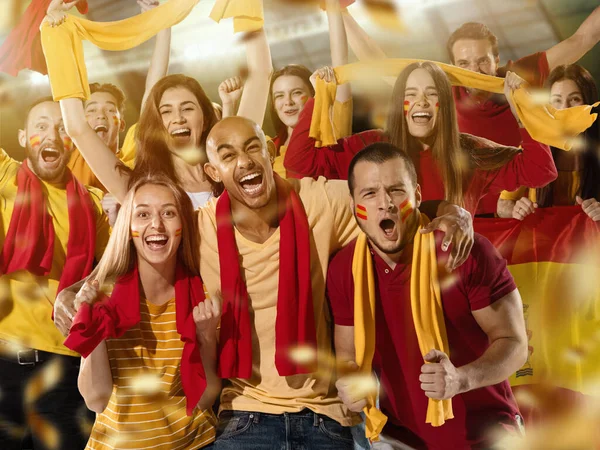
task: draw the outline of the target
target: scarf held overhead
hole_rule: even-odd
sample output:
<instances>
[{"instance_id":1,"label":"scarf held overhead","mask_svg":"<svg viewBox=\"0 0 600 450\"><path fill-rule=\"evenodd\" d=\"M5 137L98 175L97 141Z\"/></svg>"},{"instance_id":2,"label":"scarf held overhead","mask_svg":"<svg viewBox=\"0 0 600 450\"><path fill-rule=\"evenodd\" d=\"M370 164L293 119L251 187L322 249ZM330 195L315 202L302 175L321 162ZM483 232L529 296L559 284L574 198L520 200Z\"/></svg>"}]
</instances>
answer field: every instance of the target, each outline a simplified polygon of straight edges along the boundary
<instances>
[{"instance_id":1,"label":"scarf held overhead","mask_svg":"<svg viewBox=\"0 0 600 450\"><path fill-rule=\"evenodd\" d=\"M262 0L217 0L209 16L213 20L218 23L225 18L234 18L234 32L247 32L258 31L263 27L264 21L263 4Z\"/></svg>"},{"instance_id":2,"label":"scarf held overhead","mask_svg":"<svg viewBox=\"0 0 600 450\"><path fill-rule=\"evenodd\" d=\"M334 69L336 80L328 83L317 77L314 110L309 135L324 146L330 146L336 143L330 119L330 110L337 91L337 85L351 81L376 77L397 77L402 70L412 63L431 62L439 66L446 74L453 85L469 87L495 93L503 93L505 79L478 73L450 65L432 61L413 59L386 59L366 62L359 62L338 67ZM550 105L539 105L524 88L519 88L512 93L518 116L533 139L545 144L566 150L572 147L573 139L592 125L598 114L591 114L592 108L600 104L581 106L558 110Z\"/></svg>"},{"instance_id":3,"label":"scarf held overhead","mask_svg":"<svg viewBox=\"0 0 600 450\"><path fill-rule=\"evenodd\" d=\"M132 271L118 279L111 296L93 304L83 303L76 315L64 346L86 357L105 339L118 338L134 326L140 322L140 307L139 276L137 264ZM190 274L178 261L175 276L175 292L176 328L184 345L181 360L181 380L187 402L186 413L191 416L206 387L206 377L202 363L196 335L196 327L193 318L193 308L205 299L203 284L199 276Z\"/></svg>"},{"instance_id":4,"label":"scarf held overhead","mask_svg":"<svg viewBox=\"0 0 600 450\"><path fill-rule=\"evenodd\" d=\"M162 30L171 27L185 19L199 0L169 0L153 9L127 19L111 22L95 22L69 15L61 25L54 27L45 22L41 25L41 39L48 70L53 96L55 101L68 98L79 98L85 100L89 98L90 92L83 50L83 40L87 40L103 50L119 51L130 49L139 45L152 37Z\"/></svg>"},{"instance_id":5,"label":"scarf held overhead","mask_svg":"<svg viewBox=\"0 0 600 450\"><path fill-rule=\"evenodd\" d=\"M290 185L274 173L278 200L280 234L279 255L280 261L277 303L275 364L281 377L310 372L309 368L290 359L290 351L298 347L308 347L316 350L316 337L310 268L310 236L307 216L300 199ZM216 207L217 231L223 310L221 319L219 372L222 378L250 378L252 373L252 341L248 293L240 263L231 211L231 200L226 190L219 198Z\"/></svg>"},{"instance_id":6,"label":"scarf held overhead","mask_svg":"<svg viewBox=\"0 0 600 450\"><path fill-rule=\"evenodd\" d=\"M449 348L437 272L437 261L434 234L422 234L417 231L414 237L410 290L412 315L420 350L423 356L433 349L437 349L449 354ZM357 239L352 265L354 284L354 338L356 362L362 372L371 373L373 357L375 353L376 337L375 327L376 307L376 283L372 260L366 235L362 232ZM372 441L376 441L387 420L386 416L375 407L375 397L371 395L363 411L366 415L366 435ZM439 400L429 399L425 421L433 426L440 426L453 417L451 400ZM425 215L421 214L419 229L427 225L429 221Z\"/></svg>"},{"instance_id":7,"label":"scarf held overhead","mask_svg":"<svg viewBox=\"0 0 600 450\"><path fill-rule=\"evenodd\" d=\"M48 205L42 182L30 169L26 159L19 169L17 175L17 197L6 236L0 260L0 273L7 274L21 270L27 271L37 276L46 276L51 272L54 254L55 232L52 217L48 211ZM66 169L65 175L69 226L69 234L66 249L66 259L59 283L57 292L79 281L89 274L92 269L95 254L96 220L94 204L87 189Z\"/></svg>"}]
</instances>

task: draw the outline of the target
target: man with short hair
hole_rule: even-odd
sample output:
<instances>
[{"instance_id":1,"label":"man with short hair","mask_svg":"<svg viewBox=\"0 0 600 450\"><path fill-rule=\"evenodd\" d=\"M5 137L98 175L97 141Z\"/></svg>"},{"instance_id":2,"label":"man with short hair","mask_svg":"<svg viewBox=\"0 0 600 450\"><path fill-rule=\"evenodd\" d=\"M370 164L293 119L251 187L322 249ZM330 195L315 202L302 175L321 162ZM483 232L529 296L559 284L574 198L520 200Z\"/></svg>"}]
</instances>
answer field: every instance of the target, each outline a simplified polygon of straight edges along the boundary
<instances>
[{"instance_id":1,"label":"man with short hair","mask_svg":"<svg viewBox=\"0 0 600 450\"><path fill-rule=\"evenodd\" d=\"M573 35L547 50L523 57L516 61L509 61L505 66L499 66L500 57L497 38L488 27L483 24L474 22L465 23L452 33L447 43L447 51L452 64L462 68L489 75L503 77L511 70L526 80L532 87L542 87L550 72L559 65L575 63L600 41L600 6L592 12ZM509 104L503 95L456 86L453 90L456 106L459 131L483 137L504 145L520 147L522 139L519 125L511 112ZM498 194L485 196L480 203L477 214L491 214L496 213Z\"/></svg>"},{"instance_id":2,"label":"man with short hair","mask_svg":"<svg viewBox=\"0 0 600 450\"><path fill-rule=\"evenodd\" d=\"M123 156L132 159L133 155L120 155L120 134L125 128L124 112L125 106L125 95L122 90L113 84L107 83L91 83L90 88L91 95L84 105L84 109L87 121L90 126L98 135L112 152L116 154L123 160ZM79 150L75 148L68 166L71 171L79 181L86 185L92 186L105 191L104 187L96 177L87 164Z\"/></svg>"},{"instance_id":3,"label":"man with short hair","mask_svg":"<svg viewBox=\"0 0 600 450\"><path fill-rule=\"evenodd\" d=\"M420 213L421 195L414 166L407 154L389 143L377 143L367 147L355 155L350 165L348 182L353 210L362 233L333 258L328 269L327 290L335 325L335 351L339 366L349 372L361 370L368 376L372 366L381 381L381 410L388 418L382 433L396 443L394 448L436 449L478 448L489 443L487 431L500 428L519 430L521 424L519 411L507 380L526 360L527 340L520 296L504 261L486 238L476 234L472 251L465 263L452 273L446 272L440 232L429 233L428 219ZM368 406L367 429L373 439L381 431L372 399L367 400L359 385L366 382L350 373L336 382L341 399L351 411L359 411Z\"/></svg>"},{"instance_id":4,"label":"man with short hair","mask_svg":"<svg viewBox=\"0 0 600 450\"><path fill-rule=\"evenodd\" d=\"M26 150L26 160L20 164L0 149L0 214L1 218L0 291L0 419L4 425L0 428L0 447L4 450L20 450L25 436L31 434L35 450L53 448L82 450L87 440L80 423L85 416L85 406L77 388L79 356L63 346L63 338L52 322L53 303L57 292L89 274L95 261L99 259L108 241L109 228L100 204L102 193L97 189L84 186L72 174L67 167L73 144L65 131L59 104L46 97L35 103L28 112L25 127L19 131L19 142Z\"/></svg>"}]
</instances>

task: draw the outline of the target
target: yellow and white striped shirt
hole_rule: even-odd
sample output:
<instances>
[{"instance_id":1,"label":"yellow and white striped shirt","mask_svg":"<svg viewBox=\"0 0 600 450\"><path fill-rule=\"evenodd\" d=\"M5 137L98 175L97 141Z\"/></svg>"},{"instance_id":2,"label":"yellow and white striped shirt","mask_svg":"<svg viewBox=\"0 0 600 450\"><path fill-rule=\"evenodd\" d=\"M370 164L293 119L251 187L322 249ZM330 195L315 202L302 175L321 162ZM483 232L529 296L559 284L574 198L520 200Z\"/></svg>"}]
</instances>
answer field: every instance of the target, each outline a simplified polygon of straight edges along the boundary
<instances>
[{"instance_id":1,"label":"yellow and white striped shirt","mask_svg":"<svg viewBox=\"0 0 600 450\"><path fill-rule=\"evenodd\" d=\"M191 417L186 415L186 400L180 377L180 367L183 345L176 328L175 302L173 298L162 306L156 306L142 299L140 303L140 323L125 333L121 338L106 340L114 386L108 405L104 412L98 415L86 448L92 450L119 449L188 450L201 448L215 440L216 418L211 410L200 411L196 409Z\"/></svg>"}]
</instances>

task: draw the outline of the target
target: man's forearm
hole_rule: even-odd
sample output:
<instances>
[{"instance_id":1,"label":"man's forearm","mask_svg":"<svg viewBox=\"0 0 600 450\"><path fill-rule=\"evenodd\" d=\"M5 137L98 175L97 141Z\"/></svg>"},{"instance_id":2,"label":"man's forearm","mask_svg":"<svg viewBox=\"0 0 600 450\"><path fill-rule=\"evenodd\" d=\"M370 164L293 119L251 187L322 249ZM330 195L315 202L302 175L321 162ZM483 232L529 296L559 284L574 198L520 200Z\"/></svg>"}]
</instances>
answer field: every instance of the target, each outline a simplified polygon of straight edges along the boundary
<instances>
[{"instance_id":1,"label":"man's forearm","mask_svg":"<svg viewBox=\"0 0 600 450\"><path fill-rule=\"evenodd\" d=\"M523 365L527 357L527 342L517 337L499 338L492 343L481 357L469 364L458 368L461 378L461 384L460 393L466 392L483 387L500 383L507 379Z\"/></svg>"}]
</instances>

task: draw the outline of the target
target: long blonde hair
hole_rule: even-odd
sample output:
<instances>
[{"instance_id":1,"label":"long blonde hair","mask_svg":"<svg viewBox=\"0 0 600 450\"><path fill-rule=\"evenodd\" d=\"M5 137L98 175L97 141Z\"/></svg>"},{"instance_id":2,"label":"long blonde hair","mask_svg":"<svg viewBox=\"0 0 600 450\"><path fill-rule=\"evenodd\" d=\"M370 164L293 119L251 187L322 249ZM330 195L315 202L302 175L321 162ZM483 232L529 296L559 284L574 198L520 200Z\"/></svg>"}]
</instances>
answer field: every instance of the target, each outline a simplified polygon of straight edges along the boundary
<instances>
[{"instance_id":1,"label":"long blonde hair","mask_svg":"<svg viewBox=\"0 0 600 450\"><path fill-rule=\"evenodd\" d=\"M135 194L142 187L146 185L154 185L166 187L172 192L177 210L182 222L182 240L178 250L178 259L188 270L193 275L199 275L199 255L197 219L191 201L186 193L172 180L163 174L147 174L135 182L124 199L105 251L97 267L95 279L101 287L105 282L114 282L118 277L126 274L132 270L136 261L137 253L131 237L131 227Z\"/></svg>"}]
</instances>

